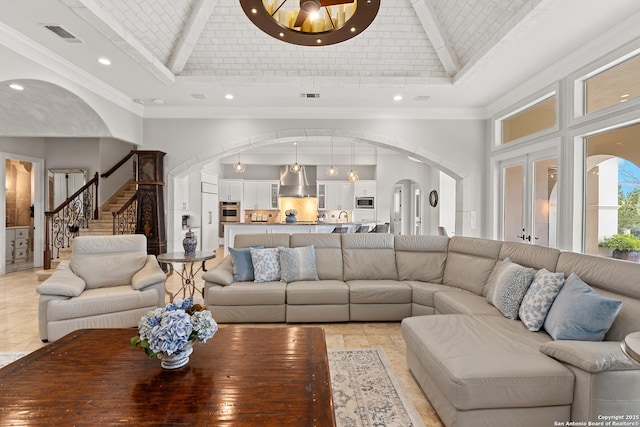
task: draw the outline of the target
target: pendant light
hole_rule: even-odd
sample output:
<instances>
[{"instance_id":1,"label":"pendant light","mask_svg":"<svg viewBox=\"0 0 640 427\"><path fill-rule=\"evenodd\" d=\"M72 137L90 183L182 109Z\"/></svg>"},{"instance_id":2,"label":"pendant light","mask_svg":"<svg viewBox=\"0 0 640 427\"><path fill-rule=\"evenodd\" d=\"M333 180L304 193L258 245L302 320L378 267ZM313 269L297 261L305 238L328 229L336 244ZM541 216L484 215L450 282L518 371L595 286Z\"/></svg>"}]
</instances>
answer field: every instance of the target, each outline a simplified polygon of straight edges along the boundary
<instances>
[{"instance_id":1,"label":"pendant light","mask_svg":"<svg viewBox=\"0 0 640 427\"><path fill-rule=\"evenodd\" d=\"M329 176L336 176L338 173L338 168L334 166L333 162L334 152L334 143L332 139L331 144L331 162L329 167L327 167L326 171L326 175Z\"/></svg>"},{"instance_id":2,"label":"pendant light","mask_svg":"<svg viewBox=\"0 0 640 427\"><path fill-rule=\"evenodd\" d=\"M289 165L289 171L293 173L298 173L301 171L302 167L298 162L298 155L297 144L298 143L294 142L295 150L295 161L294 163Z\"/></svg>"},{"instance_id":3,"label":"pendant light","mask_svg":"<svg viewBox=\"0 0 640 427\"><path fill-rule=\"evenodd\" d=\"M352 142L351 149L351 169L348 173L347 176L349 181L351 182L355 182L359 180L359 177L357 172L354 168L355 158L355 142Z\"/></svg>"},{"instance_id":4,"label":"pendant light","mask_svg":"<svg viewBox=\"0 0 640 427\"><path fill-rule=\"evenodd\" d=\"M238 152L237 161L237 162L232 164L233 171L236 173L244 173L245 171L246 165L240 161L240 155Z\"/></svg>"}]
</instances>

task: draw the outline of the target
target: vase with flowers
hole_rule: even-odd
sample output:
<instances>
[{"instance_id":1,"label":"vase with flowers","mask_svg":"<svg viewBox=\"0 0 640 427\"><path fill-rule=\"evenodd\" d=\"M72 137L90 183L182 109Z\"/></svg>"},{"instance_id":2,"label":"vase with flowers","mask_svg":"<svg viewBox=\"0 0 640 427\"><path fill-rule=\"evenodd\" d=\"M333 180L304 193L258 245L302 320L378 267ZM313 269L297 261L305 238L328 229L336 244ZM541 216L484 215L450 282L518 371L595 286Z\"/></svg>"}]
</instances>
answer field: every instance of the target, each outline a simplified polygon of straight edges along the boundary
<instances>
[{"instance_id":1,"label":"vase with flowers","mask_svg":"<svg viewBox=\"0 0 640 427\"><path fill-rule=\"evenodd\" d=\"M132 338L130 342L133 347L140 346L145 352L148 357L156 356L161 359L161 366L166 369L176 369L187 364L189 360L189 356L193 350L192 346L195 341L205 343L208 339L212 338L219 328L210 312L199 304L194 304L192 296L184 300L177 300L162 307L149 312L142 317L138 325L138 334Z\"/></svg>"},{"instance_id":2,"label":"vase with flowers","mask_svg":"<svg viewBox=\"0 0 640 427\"><path fill-rule=\"evenodd\" d=\"M289 209L285 211L285 221L288 223L295 223L297 220L296 215L297 217L297 210L293 209Z\"/></svg>"}]
</instances>

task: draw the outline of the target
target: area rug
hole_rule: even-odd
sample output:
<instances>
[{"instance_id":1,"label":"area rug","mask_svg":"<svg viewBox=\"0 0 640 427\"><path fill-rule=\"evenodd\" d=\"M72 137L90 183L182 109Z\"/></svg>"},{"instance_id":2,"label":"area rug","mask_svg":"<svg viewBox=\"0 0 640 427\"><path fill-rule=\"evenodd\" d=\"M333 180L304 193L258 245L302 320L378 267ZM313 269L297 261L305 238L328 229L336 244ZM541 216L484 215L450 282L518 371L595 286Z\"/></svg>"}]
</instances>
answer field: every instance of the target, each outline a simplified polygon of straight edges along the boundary
<instances>
[{"instance_id":1,"label":"area rug","mask_svg":"<svg viewBox=\"0 0 640 427\"><path fill-rule=\"evenodd\" d=\"M394 371L383 349L374 347L369 349L353 350L328 350L336 422L338 427L425 427L413 404Z\"/></svg>"},{"instance_id":2,"label":"area rug","mask_svg":"<svg viewBox=\"0 0 640 427\"><path fill-rule=\"evenodd\" d=\"M27 352L0 352L0 368L30 353Z\"/></svg>"},{"instance_id":3,"label":"area rug","mask_svg":"<svg viewBox=\"0 0 640 427\"><path fill-rule=\"evenodd\" d=\"M413 404L394 371L383 349L374 347L369 349L347 350L329 350L328 354L337 427L425 427ZM0 352L0 368L28 354L28 352Z\"/></svg>"}]
</instances>

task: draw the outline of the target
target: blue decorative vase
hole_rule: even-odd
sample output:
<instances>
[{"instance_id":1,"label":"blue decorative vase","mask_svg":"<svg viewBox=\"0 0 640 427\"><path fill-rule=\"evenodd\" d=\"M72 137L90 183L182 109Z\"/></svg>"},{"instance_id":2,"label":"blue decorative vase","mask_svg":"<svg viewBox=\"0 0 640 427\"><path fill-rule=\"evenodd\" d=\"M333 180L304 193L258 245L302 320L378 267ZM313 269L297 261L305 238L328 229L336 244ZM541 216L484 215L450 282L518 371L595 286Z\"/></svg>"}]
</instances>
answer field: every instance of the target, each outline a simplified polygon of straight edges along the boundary
<instances>
[{"instance_id":1,"label":"blue decorative vase","mask_svg":"<svg viewBox=\"0 0 640 427\"><path fill-rule=\"evenodd\" d=\"M296 216L292 215L286 216L286 219L285 219L287 223L295 223L297 220Z\"/></svg>"},{"instance_id":2,"label":"blue decorative vase","mask_svg":"<svg viewBox=\"0 0 640 427\"><path fill-rule=\"evenodd\" d=\"M183 240L183 245L185 256L194 256L196 251L197 243L197 238L195 234L189 229L185 236Z\"/></svg>"}]
</instances>

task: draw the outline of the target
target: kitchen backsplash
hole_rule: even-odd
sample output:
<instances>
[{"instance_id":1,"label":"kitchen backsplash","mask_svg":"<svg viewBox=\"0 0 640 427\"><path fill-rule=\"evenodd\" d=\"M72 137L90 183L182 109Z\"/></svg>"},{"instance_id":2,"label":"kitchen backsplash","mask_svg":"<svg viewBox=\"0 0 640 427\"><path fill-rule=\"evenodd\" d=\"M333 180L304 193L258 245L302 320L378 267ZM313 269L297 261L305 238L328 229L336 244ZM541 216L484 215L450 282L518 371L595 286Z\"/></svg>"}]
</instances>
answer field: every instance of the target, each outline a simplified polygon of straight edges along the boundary
<instances>
[{"instance_id":1,"label":"kitchen backsplash","mask_svg":"<svg viewBox=\"0 0 640 427\"><path fill-rule=\"evenodd\" d=\"M255 222L268 223L281 223L281 215L279 210L245 210L245 215L244 222L247 223Z\"/></svg>"}]
</instances>

